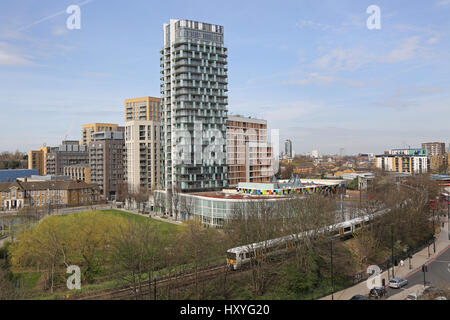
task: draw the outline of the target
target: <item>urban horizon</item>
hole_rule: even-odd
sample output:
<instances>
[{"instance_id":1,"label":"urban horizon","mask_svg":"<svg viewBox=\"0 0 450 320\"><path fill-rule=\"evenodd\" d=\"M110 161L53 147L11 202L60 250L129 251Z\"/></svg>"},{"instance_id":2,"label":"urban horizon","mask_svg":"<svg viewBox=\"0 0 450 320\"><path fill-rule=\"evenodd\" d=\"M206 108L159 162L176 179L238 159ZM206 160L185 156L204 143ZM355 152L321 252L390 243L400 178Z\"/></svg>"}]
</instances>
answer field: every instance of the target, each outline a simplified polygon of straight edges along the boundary
<instances>
[{"instance_id":1,"label":"urban horizon","mask_svg":"<svg viewBox=\"0 0 450 320\"><path fill-rule=\"evenodd\" d=\"M280 129L280 143L291 138L295 154L306 154L316 149L322 154L338 154L342 148L348 156L363 153L380 154L390 148L417 147L428 141L447 141L450 131L443 121L445 116L430 118L432 114L449 112L448 79L443 72L448 69L446 23L438 24L444 12L450 8L444 1L437 1L425 8L418 4L394 5L383 1L378 4L381 12L381 29L369 30L365 21L371 16L365 11L371 3L343 3L338 6L327 2L327 12L321 15L308 1L297 4L287 3L282 7L273 8L271 3L263 2L262 18L269 7L289 18L287 34L254 20L232 20L228 16L216 17L184 10L155 6L151 14L156 18L146 27L138 23L128 26L94 19L104 8L101 0L80 2L80 29L67 29L66 24L71 14L61 11L73 3L45 5L45 10L22 11L22 17L7 25L0 25L0 66L4 71L1 107L10 119L1 129L11 139L3 140L0 148L5 151L26 151L44 145L58 145L65 137L79 140L81 124L101 122L123 124L123 100L133 97L159 96L159 58L162 24L172 18L190 18L199 21L220 23L226 31L225 41L229 51L229 98L228 113L268 120L268 129ZM132 49L125 67L115 67L113 61L124 56L113 53L119 44L133 47L132 40L138 50L149 54L145 62L141 53L134 58ZM108 59L89 49L100 36L99 49L103 44L111 53ZM307 4L311 14L286 15L287 10ZM433 20L413 15L419 7L431 13ZM141 11L149 4L135 3L122 9ZM380 46L381 52L379 57L369 53L365 47ZM256 24L260 30L251 41L247 30ZM115 17L121 5L107 7L109 16ZM381 80L389 73L394 85L382 85ZM133 76L132 69L139 73L147 68L145 84L141 75ZM262 54L260 58L253 57L248 50L253 47ZM406 20L412 17L422 19L421 26ZM296 46L289 38L303 38L311 43L300 41ZM346 44L355 36L362 42L357 45ZM9 3L6 11L16 12L19 8ZM135 41L147 33L151 36L144 42ZM118 39L115 43L107 34L117 33ZM242 15L252 6L243 5ZM125 41L124 34L131 34L131 40ZM226 4L223 10L231 10L232 5ZM118 88L107 94L107 87ZM269 38L265 40L259 36L266 33ZM25 113L32 117L19 118ZM337 37L332 42L330 35Z\"/></svg>"}]
</instances>

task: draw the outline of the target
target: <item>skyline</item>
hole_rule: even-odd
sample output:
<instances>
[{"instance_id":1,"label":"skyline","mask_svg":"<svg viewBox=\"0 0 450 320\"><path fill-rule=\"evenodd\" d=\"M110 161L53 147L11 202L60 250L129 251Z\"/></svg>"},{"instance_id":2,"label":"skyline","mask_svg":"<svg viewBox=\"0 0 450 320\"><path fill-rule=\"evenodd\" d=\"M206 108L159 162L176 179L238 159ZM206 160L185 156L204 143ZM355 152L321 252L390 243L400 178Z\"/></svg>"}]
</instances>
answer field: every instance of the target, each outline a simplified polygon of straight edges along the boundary
<instances>
[{"instance_id":1,"label":"skyline","mask_svg":"<svg viewBox=\"0 0 450 320\"><path fill-rule=\"evenodd\" d=\"M229 113L266 119L270 128L280 128L280 143L291 138L296 154L310 152L315 149L322 153L338 154L341 147L349 154L372 152L380 153L393 147L418 147L425 141L444 141L447 146L450 132L445 120L450 115L449 52L449 1L438 0L425 4L399 1L394 4L387 1L347 1L337 4L333 1L317 4L312 1L285 1L282 6L265 1L241 3L230 1L217 10L217 4L194 0L189 6L179 0L164 4L139 1L128 3L121 1L110 3L103 0L57 2L28 0L17 3L1 3L0 8L0 111L5 114L0 131L7 139L0 144L0 149L6 151L27 151L42 145L58 145L67 134L69 139L81 139L81 124L100 122L124 124L124 100L132 97L159 96L160 76L159 57L162 46L162 25L171 18L195 20L223 25L225 30L225 44L228 49ZM67 16L64 9L73 4L81 5L81 30L69 30L65 27ZM381 8L381 30L368 30L366 8L374 3ZM241 10L236 12L236 3Z\"/></svg>"}]
</instances>

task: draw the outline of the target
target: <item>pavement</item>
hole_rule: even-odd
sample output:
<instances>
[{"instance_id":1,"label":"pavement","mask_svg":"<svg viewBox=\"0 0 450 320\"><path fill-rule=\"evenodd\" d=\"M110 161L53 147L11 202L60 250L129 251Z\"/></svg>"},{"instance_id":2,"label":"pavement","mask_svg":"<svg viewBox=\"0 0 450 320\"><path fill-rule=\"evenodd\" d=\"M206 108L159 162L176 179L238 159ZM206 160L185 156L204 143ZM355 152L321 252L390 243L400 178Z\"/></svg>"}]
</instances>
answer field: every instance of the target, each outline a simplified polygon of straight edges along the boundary
<instances>
[{"instance_id":1,"label":"pavement","mask_svg":"<svg viewBox=\"0 0 450 320\"><path fill-rule=\"evenodd\" d=\"M428 285L450 284L450 254L449 226L446 221L445 224L436 240L436 251L434 254L432 245L414 254L411 260L411 270L409 267L409 261L405 260L403 266L398 265L394 270L395 277L403 278L408 280L409 284L401 289L395 289L387 288L388 297L398 293L394 290L405 290L415 285L422 283L423 288L423 280L422 265L429 265L428 271L426 275ZM367 296L369 292L368 282L364 281L356 285L332 294L334 300L348 300L355 295L360 295ZM385 279L385 283L388 284L388 271L380 273L381 279ZM322 300L332 300L332 295L319 299ZM390 268L389 274L392 278L392 268Z\"/></svg>"},{"instance_id":2,"label":"pavement","mask_svg":"<svg viewBox=\"0 0 450 320\"><path fill-rule=\"evenodd\" d=\"M183 223L180 221L172 220L174 219L169 217L167 218L163 218L155 213L157 212L153 212L149 215L150 214L142 214L140 211L136 210L119 208L116 210L120 210L125 212L134 214L142 216L151 218L157 220L161 221L178 225L180 225Z\"/></svg>"}]
</instances>

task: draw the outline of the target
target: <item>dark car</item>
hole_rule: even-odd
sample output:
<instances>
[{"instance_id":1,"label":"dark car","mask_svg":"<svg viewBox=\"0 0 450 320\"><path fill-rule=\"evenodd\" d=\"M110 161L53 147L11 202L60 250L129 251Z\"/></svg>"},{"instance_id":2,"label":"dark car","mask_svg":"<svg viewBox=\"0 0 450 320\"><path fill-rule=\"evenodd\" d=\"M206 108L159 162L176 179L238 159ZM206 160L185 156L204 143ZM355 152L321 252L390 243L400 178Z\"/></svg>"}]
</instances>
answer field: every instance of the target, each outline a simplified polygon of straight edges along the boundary
<instances>
[{"instance_id":1,"label":"dark car","mask_svg":"<svg viewBox=\"0 0 450 320\"><path fill-rule=\"evenodd\" d=\"M373 298L371 297L378 299L386 295L386 292L385 288L381 287L375 287L371 289L369 293L369 298Z\"/></svg>"},{"instance_id":2,"label":"dark car","mask_svg":"<svg viewBox=\"0 0 450 320\"><path fill-rule=\"evenodd\" d=\"M354 295L354 296L349 299L351 300L366 300L366 298L362 295Z\"/></svg>"}]
</instances>

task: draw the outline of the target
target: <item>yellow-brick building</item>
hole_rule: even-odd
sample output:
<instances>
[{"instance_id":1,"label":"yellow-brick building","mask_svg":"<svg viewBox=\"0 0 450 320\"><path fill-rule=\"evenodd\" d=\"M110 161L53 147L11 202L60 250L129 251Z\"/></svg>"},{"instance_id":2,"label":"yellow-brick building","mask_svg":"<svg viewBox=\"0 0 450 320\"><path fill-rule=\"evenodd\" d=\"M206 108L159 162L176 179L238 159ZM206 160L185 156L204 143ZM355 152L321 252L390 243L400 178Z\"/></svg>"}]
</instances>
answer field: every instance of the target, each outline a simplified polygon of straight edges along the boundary
<instances>
[{"instance_id":1,"label":"yellow-brick building","mask_svg":"<svg viewBox=\"0 0 450 320\"><path fill-rule=\"evenodd\" d=\"M84 145L88 145L91 141L91 137L92 133L97 132L112 131L116 131L118 127L118 124L102 123L93 123L91 124L86 124L82 126L82 141L80 141L80 144Z\"/></svg>"},{"instance_id":2,"label":"yellow-brick building","mask_svg":"<svg viewBox=\"0 0 450 320\"><path fill-rule=\"evenodd\" d=\"M147 120L160 121L161 119L160 113L161 103L161 98L151 97L147 97L127 99L125 101L125 121L140 120Z\"/></svg>"},{"instance_id":3,"label":"yellow-brick building","mask_svg":"<svg viewBox=\"0 0 450 320\"><path fill-rule=\"evenodd\" d=\"M35 169L39 170L39 175L46 175L46 159L47 153L51 152L50 151L50 147L44 146L43 147L39 147L38 150L32 150L28 152L28 169Z\"/></svg>"},{"instance_id":4,"label":"yellow-brick building","mask_svg":"<svg viewBox=\"0 0 450 320\"><path fill-rule=\"evenodd\" d=\"M88 205L101 201L100 191L97 185L87 183L83 181L37 181L23 182L17 180L13 182L0 183L0 207L2 211L7 210L17 210L28 207L33 208L45 207L49 206L68 207Z\"/></svg>"}]
</instances>

